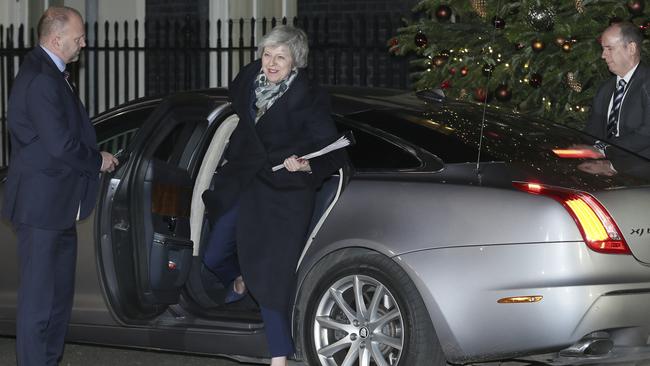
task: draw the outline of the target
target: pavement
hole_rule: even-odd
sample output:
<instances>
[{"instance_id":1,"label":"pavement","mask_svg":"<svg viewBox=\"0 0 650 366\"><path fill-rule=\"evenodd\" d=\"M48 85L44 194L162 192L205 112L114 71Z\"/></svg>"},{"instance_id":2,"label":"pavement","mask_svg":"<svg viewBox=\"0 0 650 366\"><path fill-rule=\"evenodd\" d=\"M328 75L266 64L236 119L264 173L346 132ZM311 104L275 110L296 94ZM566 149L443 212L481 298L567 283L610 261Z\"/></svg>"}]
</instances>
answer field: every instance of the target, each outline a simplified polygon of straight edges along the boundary
<instances>
[{"instance_id":1,"label":"pavement","mask_svg":"<svg viewBox=\"0 0 650 366\"><path fill-rule=\"evenodd\" d=\"M66 344L65 354L60 366L151 366L253 366L255 364L242 363L226 358L180 354L168 352L119 348L77 344ZM15 339L8 337L0 337L0 366L16 366L15 355Z\"/></svg>"}]
</instances>

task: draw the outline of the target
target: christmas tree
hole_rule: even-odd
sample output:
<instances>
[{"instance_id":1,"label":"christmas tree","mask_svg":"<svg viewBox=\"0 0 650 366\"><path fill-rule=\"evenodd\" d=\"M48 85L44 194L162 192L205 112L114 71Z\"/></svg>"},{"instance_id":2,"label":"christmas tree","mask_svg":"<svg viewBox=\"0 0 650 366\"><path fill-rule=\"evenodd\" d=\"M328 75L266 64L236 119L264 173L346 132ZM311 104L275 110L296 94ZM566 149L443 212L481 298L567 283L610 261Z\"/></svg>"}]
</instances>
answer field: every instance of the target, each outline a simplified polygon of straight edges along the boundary
<instances>
[{"instance_id":1,"label":"christmas tree","mask_svg":"<svg viewBox=\"0 0 650 366\"><path fill-rule=\"evenodd\" d=\"M416 54L413 64L416 89L441 87L448 97L481 102L487 100L499 106L523 113L528 113L577 127L581 126L586 120L591 100L599 85L611 75L601 57L600 35L607 26L614 22L630 20L644 31L650 22L644 13L645 5L644 0L565 0L561 1L545 0L512 1L500 0L462 0L456 1L424 0L413 9L419 16L413 21L404 20L406 24L390 42L390 51L399 55ZM642 54L647 55L647 42L643 42Z\"/></svg>"}]
</instances>

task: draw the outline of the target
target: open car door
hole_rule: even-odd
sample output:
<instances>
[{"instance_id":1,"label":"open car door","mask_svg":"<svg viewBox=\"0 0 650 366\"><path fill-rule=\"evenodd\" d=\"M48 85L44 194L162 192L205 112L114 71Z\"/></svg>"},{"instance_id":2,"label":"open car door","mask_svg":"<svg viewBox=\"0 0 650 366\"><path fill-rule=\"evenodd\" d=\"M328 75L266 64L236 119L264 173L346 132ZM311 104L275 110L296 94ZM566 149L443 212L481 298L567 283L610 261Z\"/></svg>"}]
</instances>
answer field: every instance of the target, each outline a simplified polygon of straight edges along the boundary
<instances>
[{"instance_id":1,"label":"open car door","mask_svg":"<svg viewBox=\"0 0 650 366\"><path fill-rule=\"evenodd\" d=\"M191 268L194 244L190 238L190 208L195 175L206 148L206 142L212 130L207 118L210 113L220 108L226 109L228 105L224 97L191 94L177 96L163 101L142 126L121 159L121 165L112 176L105 174L102 194L96 217L98 230L98 262L104 289L112 309L125 322L147 321L166 310L168 304L178 303L180 294Z\"/></svg>"}]
</instances>

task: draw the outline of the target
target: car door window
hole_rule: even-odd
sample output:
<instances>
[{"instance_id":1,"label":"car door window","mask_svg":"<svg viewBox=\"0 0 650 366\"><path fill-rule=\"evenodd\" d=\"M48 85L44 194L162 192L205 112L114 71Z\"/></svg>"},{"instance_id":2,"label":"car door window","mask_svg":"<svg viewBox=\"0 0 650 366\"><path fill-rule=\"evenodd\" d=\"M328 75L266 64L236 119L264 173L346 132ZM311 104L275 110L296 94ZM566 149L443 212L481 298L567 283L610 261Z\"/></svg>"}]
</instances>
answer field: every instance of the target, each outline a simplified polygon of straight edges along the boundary
<instances>
[{"instance_id":1,"label":"car door window","mask_svg":"<svg viewBox=\"0 0 650 366\"><path fill-rule=\"evenodd\" d=\"M157 105L149 105L147 106L129 110L104 118L96 125L97 139L100 151L106 151L114 154L121 150L124 150L129 144L142 124L146 121Z\"/></svg>"}]
</instances>

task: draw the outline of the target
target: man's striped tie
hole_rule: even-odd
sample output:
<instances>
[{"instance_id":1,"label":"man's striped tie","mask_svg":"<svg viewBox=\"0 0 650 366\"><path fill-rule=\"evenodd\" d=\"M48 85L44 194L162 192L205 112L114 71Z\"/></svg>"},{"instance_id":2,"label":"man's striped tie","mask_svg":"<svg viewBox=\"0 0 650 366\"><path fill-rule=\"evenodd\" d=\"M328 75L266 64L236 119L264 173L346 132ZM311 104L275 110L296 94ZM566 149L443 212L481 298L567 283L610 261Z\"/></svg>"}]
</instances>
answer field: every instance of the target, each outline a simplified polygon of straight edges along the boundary
<instances>
[{"instance_id":1,"label":"man's striped tie","mask_svg":"<svg viewBox=\"0 0 650 366\"><path fill-rule=\"evenodd\" d=\"M625 90L626 82L623 78L618 82L618 86L615 91L613 99L612 108L608 117L607 130L607 137L610 138L618 134L618 123L619 113L623 98Z\"/></svg>"}]
</instances>

